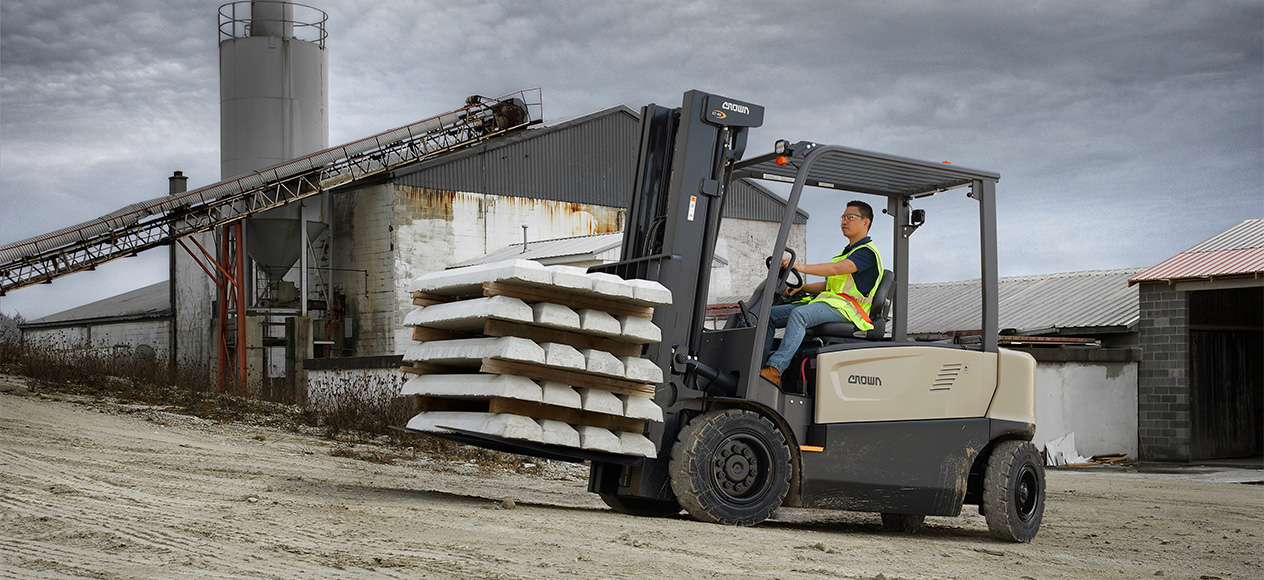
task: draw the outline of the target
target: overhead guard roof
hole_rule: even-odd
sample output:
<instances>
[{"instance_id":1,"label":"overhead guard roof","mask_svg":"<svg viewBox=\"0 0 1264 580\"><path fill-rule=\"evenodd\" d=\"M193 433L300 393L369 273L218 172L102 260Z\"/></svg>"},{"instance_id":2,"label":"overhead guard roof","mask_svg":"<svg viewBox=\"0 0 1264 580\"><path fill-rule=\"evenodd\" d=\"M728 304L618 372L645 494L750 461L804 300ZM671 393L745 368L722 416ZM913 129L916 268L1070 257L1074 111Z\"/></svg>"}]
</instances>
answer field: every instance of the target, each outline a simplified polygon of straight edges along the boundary
<instances>
[{"instance_id":1,"label":"overhead guard roof","mask_svg":"<svg viewBox=\"0 0 1264 580\"><path fill-rule=\"evenodd\" d=\"M813 152L818 152L807 177L805 185L892 197L917 197L967 185L977 179L999 181L999 174L950 164L925 161L834 145L801 142L793 146L789 164L778 166L775 161L778 155L771 153L739 162L734 168L734 177L745 177L793 183L800 167Z\"/></svg>"}]
</instances>

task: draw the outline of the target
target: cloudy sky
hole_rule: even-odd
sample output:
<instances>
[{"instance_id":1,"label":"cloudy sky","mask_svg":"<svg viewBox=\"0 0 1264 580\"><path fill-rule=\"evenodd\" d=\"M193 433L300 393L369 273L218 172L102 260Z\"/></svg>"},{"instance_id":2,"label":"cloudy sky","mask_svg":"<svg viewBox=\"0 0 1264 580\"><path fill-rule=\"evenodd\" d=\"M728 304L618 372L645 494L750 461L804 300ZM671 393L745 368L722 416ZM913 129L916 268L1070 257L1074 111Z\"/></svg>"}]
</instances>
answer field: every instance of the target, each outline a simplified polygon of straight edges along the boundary
<instances>
[{"instance_id":1,"label":"cloudy sky","mask_svg":"<svg viewBox=\"0 0 1264 580\"><path fill-rule=\"evenodd\" d=\"M1039 0L657 1L307 1L328 13L330 144L342 143L460 107L469 94L495 95L541 86L546 118L557 118L624 104L636 109L649 102L678 107L682 92L697 88L766 106L765 125L752 133L750 152L766 150L776 138L826 142L997 171L1001 275L1151 266L1245 219L1264 216L1264 1ZM165 195L172 170L184 170L191 189L219 181L217 0L4 0L0 5L0 243L7 243L98 217L130 203ZM33 318L166 279L166 251L161 249L0 297L0 310ZM974 205L958 190L924 202L929 223L913 237L914 282L978 277ZM808 256L816 262L832 256L839 246L837 197L822 192L804 201L812 216Z\"/></svg>"}]
</instances>

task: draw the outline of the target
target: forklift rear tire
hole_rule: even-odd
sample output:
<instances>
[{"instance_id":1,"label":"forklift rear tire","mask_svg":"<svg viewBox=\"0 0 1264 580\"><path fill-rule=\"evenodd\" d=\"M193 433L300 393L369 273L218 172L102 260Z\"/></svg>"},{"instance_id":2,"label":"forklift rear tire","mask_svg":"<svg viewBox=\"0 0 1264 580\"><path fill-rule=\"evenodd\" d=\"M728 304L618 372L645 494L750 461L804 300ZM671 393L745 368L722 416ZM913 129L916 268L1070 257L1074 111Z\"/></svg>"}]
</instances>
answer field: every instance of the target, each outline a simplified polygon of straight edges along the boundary
<instances>
[{"instance_id":1,"label":"forklift rear tire","mask_svg":"<svg viewBox=\"0 0 1264 580\"><path fill-rule=\"evenodd\" d=\"M881 518L883 529L887 531L892 532L911 534L919 531L924 523L925 515L881 513Z\"/></svg>"},{"instance_id":2,"label":"forklift rear tire","mask_svg":"<svg viewBox=\"0 0 1264 580\"><path fill-rule=\"evenodd\" d=\"M611 508L615 511L624 514L645 517L670 517L678 514L682 509L678 502L671 500L661 500L629 496L622 496L614 494L600 494L601 499Z\"/></svg>"},{"instance_id":3,"label":"forklift rear tire","mask_svg":"<svg viewBox=\"0 0 1264 580\"><path fill-rule=\"evenodd\" d=\"M1037 534L1042 518L1045 499L1045 483L1044 464L1038 451L1030 442L1010 440L998 443L988 460L984 483L982 511L988 524L991 535L999 539L1017 542L1030 542Z\"/></svg>"},{"instance_id":4,"label":"forklift rear tire","mask_svg":"<svg viewBox=\"0 0 1264 580\"><path fill-rule=\"evenodd\" d=\"M748 526L760 523L780 506L789 489L790 469L790 453L785 437L768 419L755 412L738 409L710 412L694 418L679 432L678 441L673 447L669 469L672 488L681 506L695 519L708 522Z\"/></svg>"}]
</instances>

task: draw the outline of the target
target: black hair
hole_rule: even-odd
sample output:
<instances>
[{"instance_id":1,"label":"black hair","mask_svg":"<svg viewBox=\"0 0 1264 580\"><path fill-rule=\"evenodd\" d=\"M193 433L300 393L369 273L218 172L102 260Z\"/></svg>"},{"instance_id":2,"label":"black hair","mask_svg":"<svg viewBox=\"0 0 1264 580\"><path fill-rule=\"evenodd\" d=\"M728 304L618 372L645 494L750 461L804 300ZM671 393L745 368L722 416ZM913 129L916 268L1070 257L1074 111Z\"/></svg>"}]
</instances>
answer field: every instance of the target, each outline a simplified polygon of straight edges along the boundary
<instances>
[{"instance_id":1,"label":"black hair","mask_svg":"<svg viewBox=\"0 0 1264 580\"><path fill-rule=\"evenodd\" d=\"M855 207L859 210L862 217L871 221L872 222L874 216L873 211L871 206L865 202L853 200L847 203L847 207Z\"/></svg>"}]
</instances>

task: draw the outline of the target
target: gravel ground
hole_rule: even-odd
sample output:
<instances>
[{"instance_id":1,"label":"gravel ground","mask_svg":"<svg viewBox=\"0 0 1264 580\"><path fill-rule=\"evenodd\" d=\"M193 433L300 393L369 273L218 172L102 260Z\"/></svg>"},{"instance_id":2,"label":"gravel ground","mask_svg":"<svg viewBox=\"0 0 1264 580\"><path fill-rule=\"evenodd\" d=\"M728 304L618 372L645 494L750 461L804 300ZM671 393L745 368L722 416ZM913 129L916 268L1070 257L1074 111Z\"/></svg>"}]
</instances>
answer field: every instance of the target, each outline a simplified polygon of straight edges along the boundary
<instances>
[{"instance_id":1,"label":"gravel ground","mask_svg":"<svg viewBox=\"0 0 1264 580\"><path fill-rule=\"evenodd\" d=\"M266 426L216 422L148 407L30 393L22 379L0 375L0 577L31 579L90 578L260 578L310 580L314 578L845 578L852 579L1009 578L1015 579L1122 578L1259 579L1264 571L1264 470L1226 467L1126 466L1049 470L1045 524L1031 544L1000 543L988 536L986 524L971 506L957 518L930 518L920 534L902 535L882 532L877 515L795 509L781 509L772 520L748 529L705 524L684 518L654 519L617 515L586 490L584 466L546 461L521 471L422 456L372 444L352 445ZM402 454L406 458L387 465L362 459Z\"/></svg>"}]
</instances>

